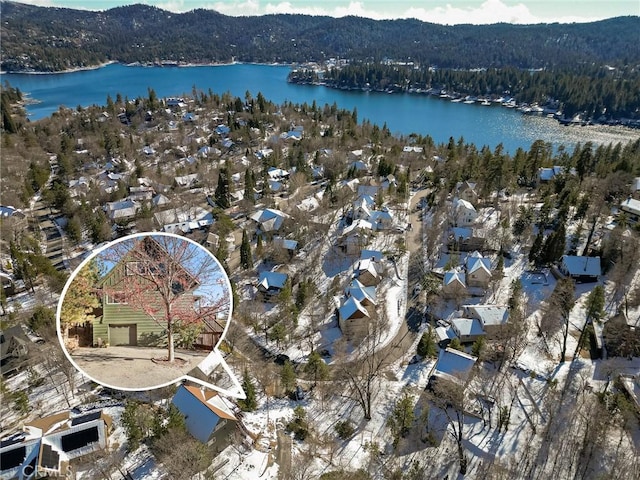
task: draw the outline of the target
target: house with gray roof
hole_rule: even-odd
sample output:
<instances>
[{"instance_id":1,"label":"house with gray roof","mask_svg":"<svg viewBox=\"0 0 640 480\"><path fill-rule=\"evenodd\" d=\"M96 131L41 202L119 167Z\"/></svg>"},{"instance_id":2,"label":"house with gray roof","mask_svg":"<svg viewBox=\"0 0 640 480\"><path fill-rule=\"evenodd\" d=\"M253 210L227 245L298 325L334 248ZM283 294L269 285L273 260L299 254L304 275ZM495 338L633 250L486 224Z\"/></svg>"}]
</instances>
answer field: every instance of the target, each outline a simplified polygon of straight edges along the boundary
<instances>
[{"instance_id":1,"label":"house with gray roof","mask_svg":"<svg viewBox=\"0 0 640 480\"><path fill-rule=\"evenodd\" d=\"M469 354L450 348L446 348L441 350L437 361L430 376L451 381L458 383L466 384L469 379L477 358Z\"/></svg>"},{"instance_id":2,"label":"house with gray roof","mask_svg":"<svg viewBox=\"0 0 640 480\"><path fill-rule=\"evenodd\" d=\"M472 287L476 287L487 288L492 277L491 268L491 260L482 256L479 252L475 251L467 257L465 267L466 265L466 276L467 284Z\"/></svg>"},{"instance_id":3,"label":"house with gray roof","mask_svg":"<svg viewBox=\"0 0 640 480\"><path fill-rule=\"evenodd\" d=\"M484 331L489 335L495 334L507 325L509 318L509 310L507 305L464 305L462 308L468 318L474 318L479 320Z\"/></svg>"},{"instance_id":4,"label":"house with gray roof","mask_svg":"<svg viewBox=\"0 0 640 480\"><path fill-rule=\"evenodd\" d=\"M455 318L450 322L453 330L461 343L469 343L474 342L479 338L485 336L485 332L482 323L477 318Z\"/></svg>"},{"instance_id":5,"label":"house with gray roof","mask_svg":"<svg viewBox=\"0 0 640 480\"><path fill-rule=\"evenodd\" d=\"M638 223L640 220L640 201L632 198L628 198L620 205L620 209L626 214L627 218L630 223Z\"/></svg>"}]
</instances>

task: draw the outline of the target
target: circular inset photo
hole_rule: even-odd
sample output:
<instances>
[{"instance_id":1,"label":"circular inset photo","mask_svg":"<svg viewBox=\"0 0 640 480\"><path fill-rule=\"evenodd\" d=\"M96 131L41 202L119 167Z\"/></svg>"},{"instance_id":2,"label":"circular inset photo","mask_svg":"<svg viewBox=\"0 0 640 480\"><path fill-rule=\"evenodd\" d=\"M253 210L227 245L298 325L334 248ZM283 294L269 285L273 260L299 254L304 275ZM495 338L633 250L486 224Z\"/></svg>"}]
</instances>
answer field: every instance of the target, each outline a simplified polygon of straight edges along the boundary
<instances>
[{"instance_id":1,"label":"circular inset photo","mask_svg":"<svg viewBox=\"0 0 640 480\"><path fill-rule=\"evenodd\" d=\"M178 235L154 232L128 236L114 241L93 253L73 272L64 289L57 310L58 335L64 351L75 366L92 380L112 388L127 390L146 390L173 384L209 360L227 331L232 311L232 294L229 279L219 261L201 245Z\"/></svg>"}]
</instances>

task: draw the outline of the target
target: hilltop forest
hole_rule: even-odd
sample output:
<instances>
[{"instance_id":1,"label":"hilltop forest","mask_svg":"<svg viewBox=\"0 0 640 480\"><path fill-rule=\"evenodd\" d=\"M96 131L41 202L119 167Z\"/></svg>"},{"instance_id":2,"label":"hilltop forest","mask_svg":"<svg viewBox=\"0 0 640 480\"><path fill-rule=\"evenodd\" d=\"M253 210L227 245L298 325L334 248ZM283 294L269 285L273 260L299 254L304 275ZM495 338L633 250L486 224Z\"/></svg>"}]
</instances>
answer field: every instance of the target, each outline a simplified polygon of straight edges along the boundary
<instances>
[{"instance_id":1,"label":"hilltop forest","mask_svg":"<svg viewBox=\"0 0 640 480\"><path fill-rule=\"evenodd\" d=\"M236 61L293 63L324 60L332 57L376 61L388 58L447 68L505 67L528 68L562 68L573 70L591 64L616 66L640 64L640 31L638 17L623 17L585 24L493 25L465 25L445 26L413 20L378 21L356 17L339 18L297 15L270 15L258 17L232 17L201 9L177 15L145 4L120 7L101 12L39 7L4 1L0 5L3 24L1 35L2 51L2 71L59 71L72 68L93 66L109 61L128 63L143 62L211 63Z\"/></svg>"}]
</instances>

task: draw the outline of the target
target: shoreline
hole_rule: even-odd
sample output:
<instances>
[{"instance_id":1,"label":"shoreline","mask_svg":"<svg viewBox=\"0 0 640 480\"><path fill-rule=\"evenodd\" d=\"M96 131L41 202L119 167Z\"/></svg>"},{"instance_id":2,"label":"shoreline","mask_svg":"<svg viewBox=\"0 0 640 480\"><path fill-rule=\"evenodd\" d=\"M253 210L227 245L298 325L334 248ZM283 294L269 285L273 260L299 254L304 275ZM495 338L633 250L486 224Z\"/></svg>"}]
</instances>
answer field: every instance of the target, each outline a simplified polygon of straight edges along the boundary
<instances>
[{"instance_id":1,"label":"shoreline","mask_svg":"<svg viewBox=\"0 0 640 480\"><path fill-rule=\"evenodd\" d=\"M78 67L57 71L6 71L0 70L0 75L55 75L95 70L109 66L114 64L118 64L127 67L164 68L184 68L244 65L277 66L280 67L294 67L293 63L280 63L248 62L237 61L227 62L197 63L158 63L151 62L147 63L140 62L124 63L117 61L109 61L100 64L86 67Z\"/></svg>"}]
</instances>

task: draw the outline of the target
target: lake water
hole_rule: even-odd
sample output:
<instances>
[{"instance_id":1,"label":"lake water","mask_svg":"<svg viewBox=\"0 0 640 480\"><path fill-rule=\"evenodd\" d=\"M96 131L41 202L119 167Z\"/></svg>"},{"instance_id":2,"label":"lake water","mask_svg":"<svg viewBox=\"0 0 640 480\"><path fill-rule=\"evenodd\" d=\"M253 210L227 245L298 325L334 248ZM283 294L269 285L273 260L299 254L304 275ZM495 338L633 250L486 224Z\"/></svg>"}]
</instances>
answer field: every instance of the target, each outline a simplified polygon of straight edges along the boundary
<instances>
[{"instance_id":1,"label":"lake water","mask_svg":"<svg viewBox=\"0 0 640 480\"><path fill-rule=\"evenodd\" d=\"M67 73L49 74L2 74L1 79L20 89L39 102L27 106L27 111L33 121L50 115L62 105L69 107L105 104L108 93L115 99L117 93L130 98L147 95L149 86L161 97L189 94L195 88L207 92L210 88L216 93L228 92L243 98L247 90L255 97L259 91L268 99L277 103L287 101L310 104L315 100L319 106L336 103L338 107L352 110L357 107L359 120L366 119L381 126L385 123L394 134L427 133L438 143L445 143L451 137L464 139L479 146L488 145L492 148L502 143L506 151L513 153L519 146L527 150L536 139L542 139L556 146L563 145L571 147L578 142L592 141L596 143L625 142L640 137L640 131L597 126L587 127L564 127L552 119L524 115L514 110L495 105L486 106L455 103L425 95L333 90L322 86L295 85L285 82L290 67L251 64L181 67L148 67L113 64L99 69Z\"/></svg>"}]
</instances>

